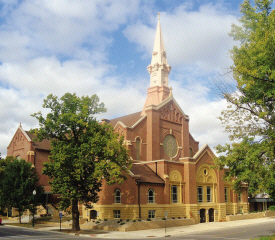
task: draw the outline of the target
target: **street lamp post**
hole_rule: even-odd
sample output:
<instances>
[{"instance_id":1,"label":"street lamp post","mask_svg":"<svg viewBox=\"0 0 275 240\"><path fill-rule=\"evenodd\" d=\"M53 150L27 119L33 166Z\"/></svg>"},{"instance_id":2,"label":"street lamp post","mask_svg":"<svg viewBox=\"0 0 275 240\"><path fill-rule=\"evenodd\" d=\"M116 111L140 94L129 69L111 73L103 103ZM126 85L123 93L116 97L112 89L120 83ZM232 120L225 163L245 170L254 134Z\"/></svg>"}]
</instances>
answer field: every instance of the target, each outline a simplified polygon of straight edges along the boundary
<instances>
[{"instance_id":1,"label":"street lamp post","mask_svg":"<svg viewBox=\"0 0 275 240\"><path fill-rule=\"evenodd\" d=\"M32 225L34 228L34 219L35 205L35 200L36 190L34 190L33 193L33 220Z\"/></svg>"}]
</instances>

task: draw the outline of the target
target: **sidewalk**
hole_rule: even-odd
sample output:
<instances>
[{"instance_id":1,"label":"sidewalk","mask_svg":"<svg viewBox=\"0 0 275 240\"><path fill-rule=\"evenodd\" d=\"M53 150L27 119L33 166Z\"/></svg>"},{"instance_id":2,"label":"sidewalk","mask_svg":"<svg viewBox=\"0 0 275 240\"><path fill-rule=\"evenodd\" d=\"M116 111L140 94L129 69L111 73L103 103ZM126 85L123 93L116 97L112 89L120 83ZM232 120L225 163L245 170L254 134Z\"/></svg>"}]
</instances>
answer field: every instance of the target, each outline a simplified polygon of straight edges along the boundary
<instances>
[{"instance_id":1,"label":"sidewalk","mask_svg":"<svg viewBox=\"0 0 275 240\"><path fill-rule=\"evenodd\" d=\"M275 218L271 217L264 218L252 219L246 220L242 220L226 222L220 222L202 223L193 225L177 227L169 228L166 229L166 235L164 228L159 229L155 229L135 231L124 232L112 231L89 230L86 234L81 233L78 235L82 236L102 238L128 239L132 239L154 237L164 237L165 235L176 236L184 234L190 234L195 233L215 230L227 228L243 226L247 225L263 223L268 222L275 222ZM34 229L42 231L48 231L59 230L59 226L53 226L49 227L45 227L40 228L38 227ZM15 222L13 221L3 220L3 224L10 222ZM69 229L72 227L65 226L61 229Z\"/></svg>"}]
</instances>

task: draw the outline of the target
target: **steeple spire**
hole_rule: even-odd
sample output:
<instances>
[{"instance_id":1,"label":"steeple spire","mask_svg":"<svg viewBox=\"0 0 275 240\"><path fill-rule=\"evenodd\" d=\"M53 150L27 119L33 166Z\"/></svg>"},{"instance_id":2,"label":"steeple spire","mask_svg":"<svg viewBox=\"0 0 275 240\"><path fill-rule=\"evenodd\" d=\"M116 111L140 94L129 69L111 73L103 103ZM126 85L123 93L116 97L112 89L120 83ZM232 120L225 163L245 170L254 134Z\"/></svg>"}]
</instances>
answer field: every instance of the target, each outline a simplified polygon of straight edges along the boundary
<instances>
[{"instance_id":1,"label":"steeple spire","mask_svg":"<svg viewBox=\"0 0 275 240\"><path fill-rule=\"evenodd\" d=\"M169 88L168 79L168 75L171 70L171 66L168 64L164 44L161 28L160 21L160 13L158 13L158 22L155 40L152 56L151 64L147 68L150 75L150 86L147 90L147 98L144 106L141 115L142 116L146 114L146 109L151 106L156 106L164 100L170 96L172 96L171 91Z\"/></svg>"},{"instance_id":2,"label":"steeple spire","mask_svg":"<svg viewBox=\"0 0 275 240\"><path fill-rule=\"evenodd\" d=\"M150 75L150 87L157 86L164 86L168 87L168 74L170 73L171 67L168 63L167 60L162 33L161 29L160 20L160 13L158 13L158 22L155 40L152 56L151 64L147 67L147 69Z\"/></svg>"}]
</instances>

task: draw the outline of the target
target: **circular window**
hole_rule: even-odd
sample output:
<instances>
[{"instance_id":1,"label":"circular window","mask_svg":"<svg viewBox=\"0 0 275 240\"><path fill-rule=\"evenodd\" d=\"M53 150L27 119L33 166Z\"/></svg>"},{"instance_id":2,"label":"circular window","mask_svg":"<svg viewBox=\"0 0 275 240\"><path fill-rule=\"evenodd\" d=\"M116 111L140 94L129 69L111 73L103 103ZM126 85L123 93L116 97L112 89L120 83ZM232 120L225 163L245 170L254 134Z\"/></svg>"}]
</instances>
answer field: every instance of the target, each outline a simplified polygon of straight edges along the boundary
<instances>
[{"instance_id":1,"label":"circular window","mask_svg":"<svg viewBox=\"0 0 275 240\"><path fill-rule=\"evenodd\" d=\"M163 143L164 151L167 156L171 158L175 156L177 154L178 148L177 142L175 137L172 135L167 135L164 139Z\"/></svg>"}]
</instances>

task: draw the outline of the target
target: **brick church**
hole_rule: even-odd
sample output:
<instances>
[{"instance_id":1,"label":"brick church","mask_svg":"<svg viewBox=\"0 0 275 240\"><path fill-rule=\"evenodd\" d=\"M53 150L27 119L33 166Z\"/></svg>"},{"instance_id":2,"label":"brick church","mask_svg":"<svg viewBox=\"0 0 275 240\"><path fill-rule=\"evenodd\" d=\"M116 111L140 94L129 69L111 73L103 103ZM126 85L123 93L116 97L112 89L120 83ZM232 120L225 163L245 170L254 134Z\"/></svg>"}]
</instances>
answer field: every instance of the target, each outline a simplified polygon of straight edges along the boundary
<instances>
[{"instance_id":1,"label":"brick church","mask_svg":"<svg viewBox=\"0 0 275 240\"><path fill-rule=\"evenodd\" d=\"M247 196L245 190L240 195L230 189L230 183L222 180L223 175L225 170L219 170L211 168L215 156L208 145L203 145L200 149L199 144L193 137L189 131L189 118L180 107L173 96L172 89L169 85L169 74L172 68L168 63L159 19L156 34L151 63L147 68L150 75L150 86L147 91L147 97L142 111L110 120L105 119L101 120L107 124L111 124L118 133L124 137L126 146L133 161L133 165L125 183L112 185L103 184L102 190L99 194L99 201L93 206L93 210L88 210L82 207L82 214L84 218L92 218L97 215L102 219L106 218L110 219L114 218L131 219L163 218L166 211L169 218L178 217L194 218L196 222L207 222L224 220L227 214L236 214L240 212L248 212ZM7 156L19 156L33 163L40 178L40 184L44 186L48 201L56 199L52 196L47 177L41 174L43 161L47 161L51 143L47 140L40 142L33 142L34 136L22 129L21 124L8 147Z\"/></svg>"}]
</instances>

